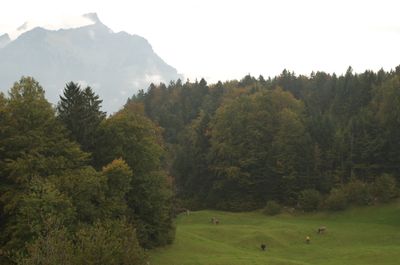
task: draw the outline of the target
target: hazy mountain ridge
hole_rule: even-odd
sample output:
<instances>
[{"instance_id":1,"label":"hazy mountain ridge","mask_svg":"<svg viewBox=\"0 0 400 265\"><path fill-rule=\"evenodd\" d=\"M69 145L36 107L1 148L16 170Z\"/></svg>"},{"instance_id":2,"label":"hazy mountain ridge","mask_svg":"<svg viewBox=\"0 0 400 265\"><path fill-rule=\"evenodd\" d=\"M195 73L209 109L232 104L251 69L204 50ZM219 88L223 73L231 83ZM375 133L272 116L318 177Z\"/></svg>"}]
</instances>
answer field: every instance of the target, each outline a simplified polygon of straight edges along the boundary
<instances>
[{"instance_id":1,"label":"hazy mountain ridge","mask_svg":"<svg viewBox=\"0 0 400 265\"><path fill-rule=\"evenodd\" d=\"M137 35L131 35L125 32L115 33L100 21L95 14L87 14L86 16L92 20L94 24L72 29L49 30L37 27L20 35L16 40L12 41L4 35L0 37L0 90L6 91L23 75L29 75L34 77L45 87L47 97L51 102L56 103L59 95L62 91L66 82L73 81L78 81L85 85L90 85L100 96L103 100L104 109L109 112L114 112L124 104L128 97L140 89L145 89L152 82L167 82L181 77L174 68L165 63L154 51L146 39Z\"/></svg>"},{"instance_id":2,"label":"hazy mountain ridge","mask_svg":"<svg viewBox=\"0 0 400 265\"><path fill-rule=\"evenodd\" d=\"M11 40L8 34L2 34L4 35L0 35L0 49L4 47L9 43L11 42Z\"/></svg>"}]
</instances>

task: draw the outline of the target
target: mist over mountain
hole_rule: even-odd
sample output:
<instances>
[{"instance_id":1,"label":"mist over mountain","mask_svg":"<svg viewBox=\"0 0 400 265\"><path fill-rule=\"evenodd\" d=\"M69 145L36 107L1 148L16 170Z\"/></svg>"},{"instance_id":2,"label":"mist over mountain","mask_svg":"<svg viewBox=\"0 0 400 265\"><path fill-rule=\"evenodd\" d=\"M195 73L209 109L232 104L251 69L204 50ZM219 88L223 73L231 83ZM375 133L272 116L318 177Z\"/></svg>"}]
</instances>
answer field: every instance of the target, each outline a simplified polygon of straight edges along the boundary
<instances>
[{"instance_id":1,"label":"mist over mountain","mask_svg":"<svg viewBox=\"0 0 400 265\"><path fill-rule=\"evenodd\" d=\"M0 88L4 93L22 76L32 76L39 81L46 91L46 97L53 103L57 103L66 83L70 81L78 82L84 86L89 85L98 93L103 101L103 108L109 113L115 112L125 103L128 98L140 89L146 89L150 83L167 82L181 77L174 68L167 64L155 53L147 40L140 36L121 32L116 33L101 22L95 13L83 15L94 23L77 28L53 30L37 27L21 34L18 38L12 41L7 34L0 36Z\"/></svg>"}]
</instances>

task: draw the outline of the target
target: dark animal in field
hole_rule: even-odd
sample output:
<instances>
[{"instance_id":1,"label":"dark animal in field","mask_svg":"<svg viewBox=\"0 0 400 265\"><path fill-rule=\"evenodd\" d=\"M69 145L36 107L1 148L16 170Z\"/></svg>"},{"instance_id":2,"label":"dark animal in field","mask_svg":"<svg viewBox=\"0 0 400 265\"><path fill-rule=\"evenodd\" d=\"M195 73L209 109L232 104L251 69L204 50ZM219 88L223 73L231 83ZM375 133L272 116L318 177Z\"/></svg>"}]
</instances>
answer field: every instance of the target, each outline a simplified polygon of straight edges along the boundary
<instances>
[{"instance_id":1,"label":"dark animal in field","mask_svg":"<svg viewBox=\"0 0 400 265\"><path fill-rule=\"evenodd\" d=\"M327 229L325 226L322 226L317 229L317 233L320 234L325 233Z\"/></svg>"},{"instance_id":2,"label":"dark animal in field","mask_svg":"<svg viewBox=\"0 0 400 265\"><path fill-rule=\"evenodd\" d=\"M261 244L261 250L264 251L266 250L266 244Z\"/></svg>"}]
</instances>

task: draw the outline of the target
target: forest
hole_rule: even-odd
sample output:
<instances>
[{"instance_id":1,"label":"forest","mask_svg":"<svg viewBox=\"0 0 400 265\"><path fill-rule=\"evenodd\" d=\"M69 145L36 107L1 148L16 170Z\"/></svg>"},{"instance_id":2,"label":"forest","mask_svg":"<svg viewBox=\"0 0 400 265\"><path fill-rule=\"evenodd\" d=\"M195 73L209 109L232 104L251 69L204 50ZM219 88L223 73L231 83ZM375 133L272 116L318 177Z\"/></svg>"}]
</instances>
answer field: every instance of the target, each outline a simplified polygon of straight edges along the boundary
<instances>
[{"instance_id":1,"label":"forest","mask_svg":"<svg viewBox=\"0 0 400 265\"><path fill-rule=\"evenodd\" d=\"M400 68L387 72L381 70L377 72L367 71L357 75L350 66L344 74L339 76L322 72L312 72L310 76L296 75L292 72L285 70L278 76L271 78L245 76L241 81L233 80L208 86L205 80L183 83L179 80L168 85L150 86L147 92L142 91L128 101L127 106L132 105L137 109L143 108L145 115L161 127L168 153L163 165L173 177L175 192L181 203L192 209L215 209L235 211L251 210L261 208L269 202L312 210L324 207L331 209L340 209L346 207L348 201L365 205L380 201L386 201L398 195L396 184L400 176Z\"/></svg>"},{"instance_id":2,"label":"forest","mask_svg":"<svg viewBox=\"0 0 400 265\"><path fill-rule=\"evenodd\" d=\"M23 77L9 90L9 94L0 97L0 263L9 264L146 264L147 256L146 250L172 243L175 235L174 217L183 210L214 209L232 211L249 211L264 208L272 214L276 208L289 207L308 211L345 209L349 205L368 205L388 202L399 195L400 161L400 66L391 71L367 71L355 74L350 66L343 75L314 72L307 77L285 70L278 76L266 78L247 75L243 79L209 84L203 79L192 82L177 80L167 84L153 84L129 98L121 110L109 116L100 109L102 101L90 87L83 87L73 82L66 84L57 106L52 106L45 98L44 89L32 77Z\"/></svg>"}]
</instances>

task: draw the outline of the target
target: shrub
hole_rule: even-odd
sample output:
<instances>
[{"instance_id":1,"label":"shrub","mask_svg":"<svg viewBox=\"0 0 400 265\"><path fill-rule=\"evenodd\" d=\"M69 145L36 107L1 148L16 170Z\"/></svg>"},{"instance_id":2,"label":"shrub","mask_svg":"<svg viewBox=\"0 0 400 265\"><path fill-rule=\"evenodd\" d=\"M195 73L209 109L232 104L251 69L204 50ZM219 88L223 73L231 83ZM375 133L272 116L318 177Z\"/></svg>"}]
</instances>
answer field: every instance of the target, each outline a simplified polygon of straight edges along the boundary
<instances>
[{"instance_id":1,"label":"shrub","mask_svg":"<svg viewBox=\"0 0 400 265\"><path fill-rule=\"evenodd\" d=\"M225 210L234 212L249 211L254 210L258 208L259 210L260 206L254 199L252 196L248 196L237 194L239 195L231 196L227 197L219 200L218 201L215 205L215 209L221 210Z\"/></svg>"},{"instance_id":2,"label":"shrub","mask_svg":"<svg viewBox=\"0 0 400 265\"><path fill-rule=\"evenodd\" d=\"M343 189L333 189L325 201L325 207L329 210L335 210L333 211L343 210L346 208L348 203L347 200L346 194Z\"/></svg>"},{"instance_id":3,"label":"shrub","mask_svg":"<svg viewBox=\"0 0 400 265\"><path fill-rule=\"evenodd\" d=\"M347 184L345 185L344 189L348 202L351 203L358 205L367 205L371 203L373 199L370 185L359 180L352 180Z\"/></svg>"},{"instance_id":4,"label":"shrub","mask_svg":"<svg viewBox=\"0 0 400 265\"><path fill-rule=\"evenodd\" d=\"M74 264L79 265L87 264L88 265L106 264L113 265L142 265L146 264L146 257L142 249L139 245L136 235L136 229L131 225L123 221L105 221L103 222L97 222L91 226L84 227L77 232L75 240L76 242L76 247L75 256L76 260Z\"/></svg>"},{"instance_id":5,"label":"shrub","mask_svg":"<svg viewBox=\"0 0 400 265\"><path fill-rule=\"evenodd\" d=\"M123 221L109 221L97 222L90 226L84 226L75 234L69 234L64 227L58 228L51 228L40 235L35 241L28 244L26 254L20 253L15 260L17 265L37 265L41 264L74 265L98 265L102 264L107 265L146 265L147 256L139 245L136 235L135 227Z\"/></svg>"},{"instance_id":6,"label":"shrub","mask_svg":"<svg viewBox=\"0 0 400 265\"><path fill-rule=\"evenodd\" d=\"M268 201L264 209L264 213L267 215L276 215L280 213L282 208L280 204L275 201L271 200L273 201Z\"/></svg>"},{"instance_id":7,"label":"shrub","mask_svg":"<svg viewBox=\"0 0 400 265\"><path fill-rule=\"evenodd\" d=\"M307 190L303 190L300 194L298 201L300 208L308 212L312 211L317 210L319 205L321 201L321 196L319 192L313 189L305 189Z\"/></svg>"},{"instance_id":8,"label":"shrub","mask_svg":"<svg viewBox=\"0 0 400 265\"><path fill-rule=\"evenodd\" d=\"M35 241L27 244L26 254L23 254L23 252L18 253L18 255L15 260L15 263L19 265L28 265L49 264L70 265L74 265L74 247L72 241L69 237L68 233L64 227L61 228L51 229L39 235Z\"/></svg>"},{"instance_id":9,"label":"shrub","mask_svg":"<svg viewBox=\"0 0 400 265\"><path fill-rule=\"evenodd\" d=\"M379 201L383 202L387 202L394 198L398 196L398 191L396 185L396 181L394 177L388 174L383 174L383 175L377 178L374 183L373 190L375 196L376 196Z\"/></svg>"}]
</instances>

